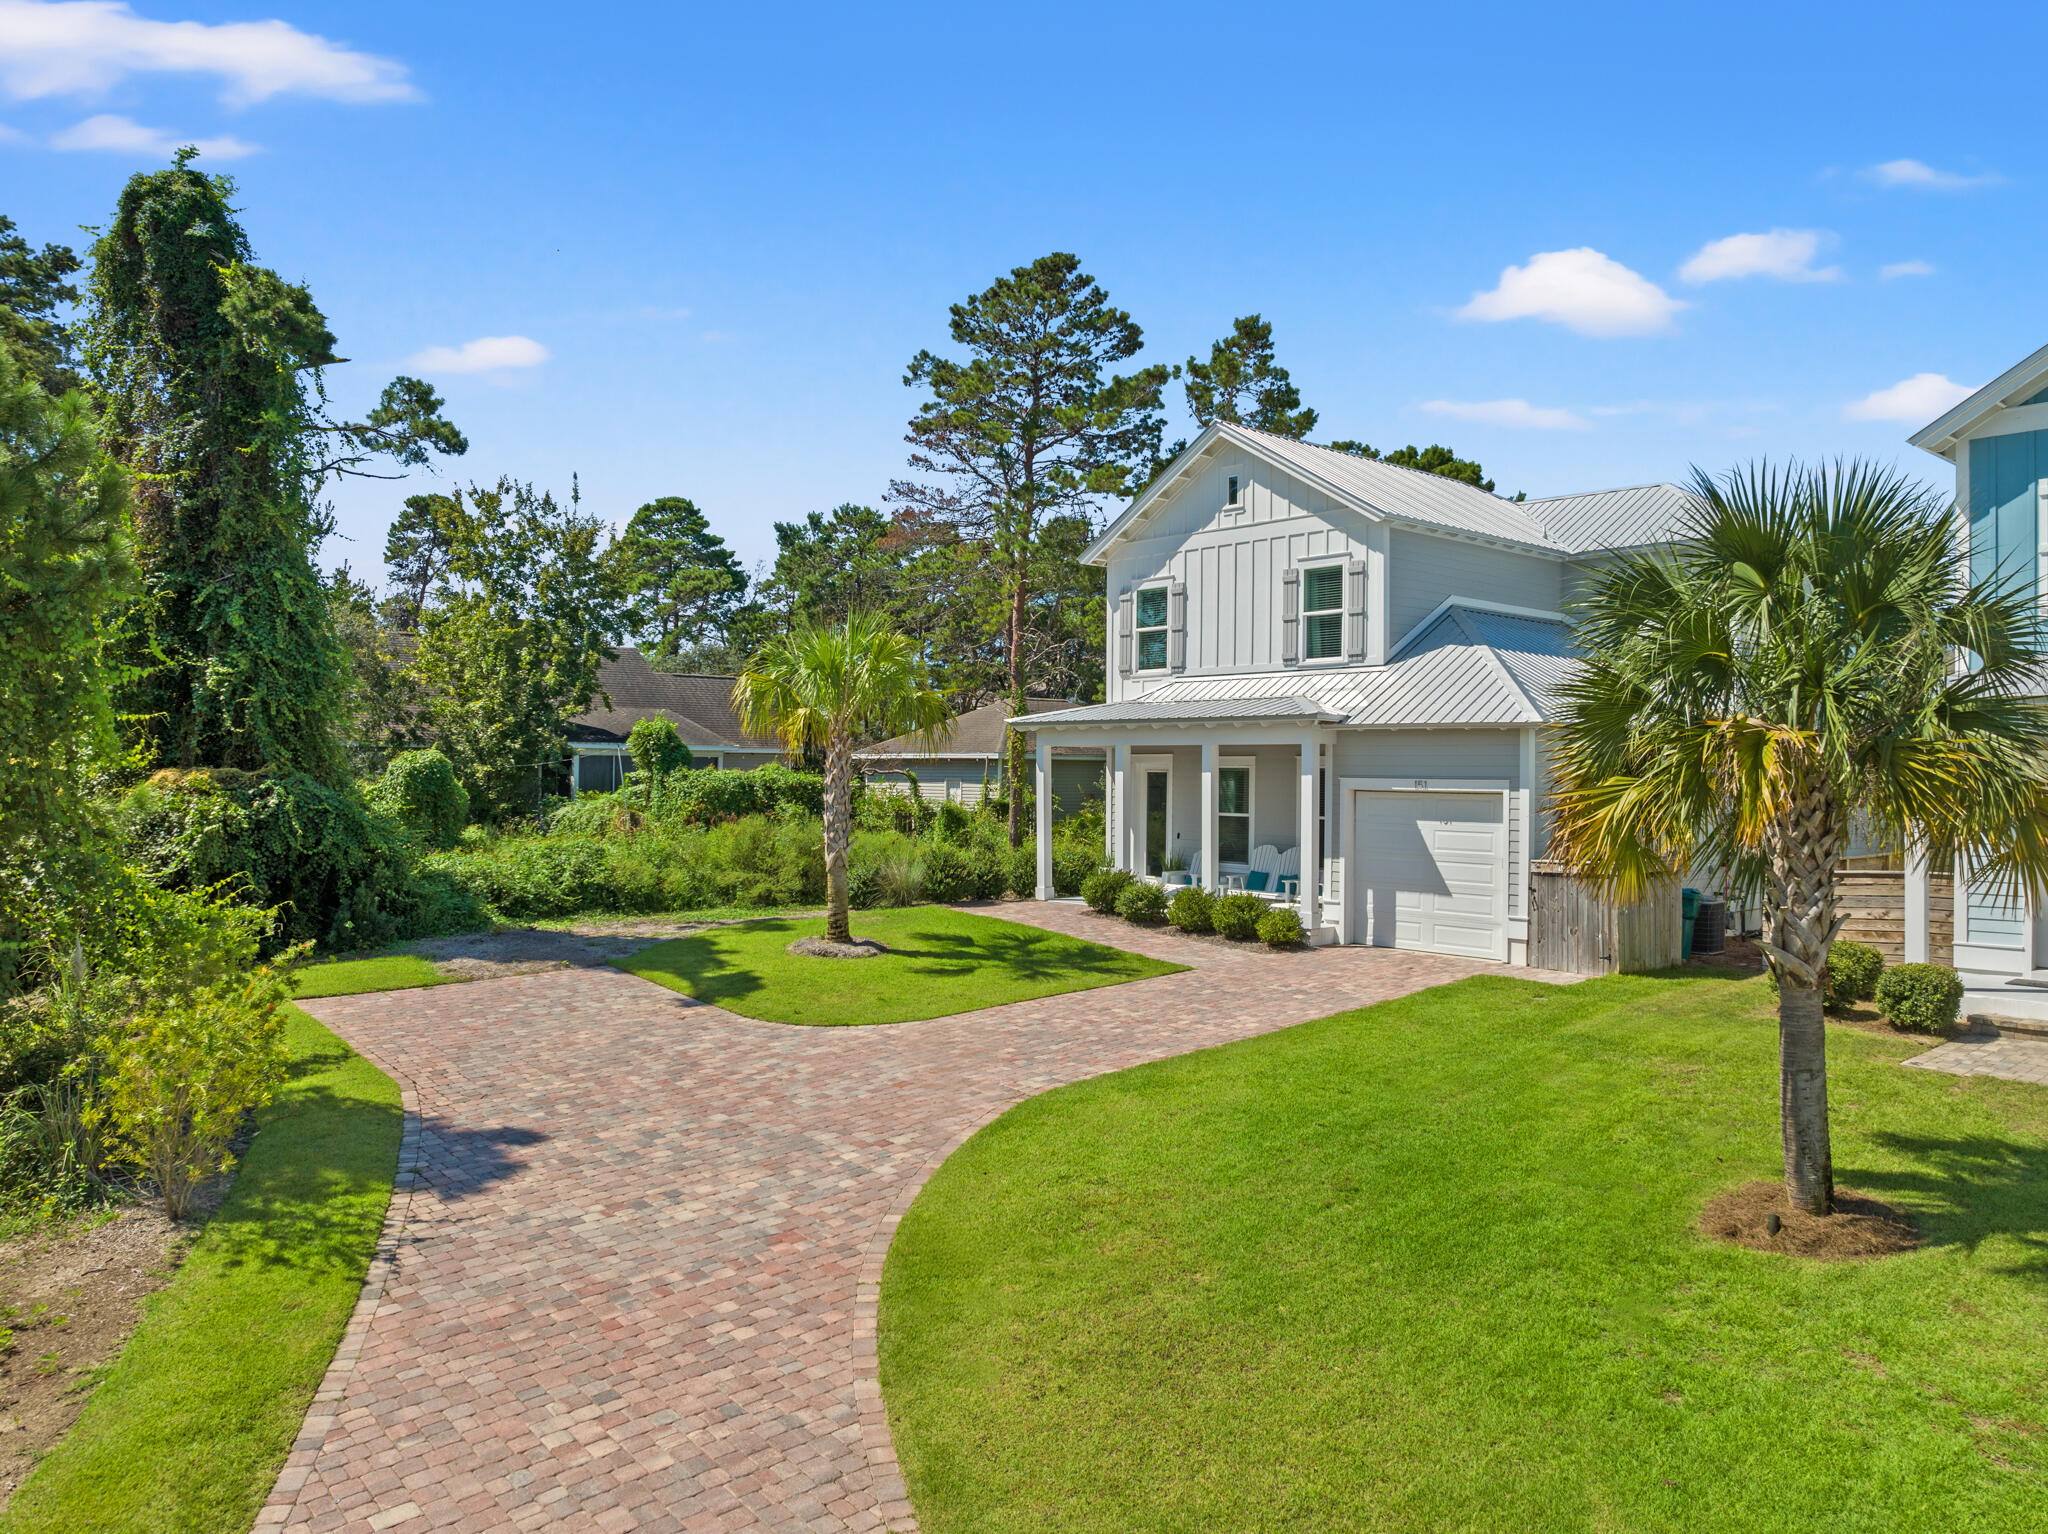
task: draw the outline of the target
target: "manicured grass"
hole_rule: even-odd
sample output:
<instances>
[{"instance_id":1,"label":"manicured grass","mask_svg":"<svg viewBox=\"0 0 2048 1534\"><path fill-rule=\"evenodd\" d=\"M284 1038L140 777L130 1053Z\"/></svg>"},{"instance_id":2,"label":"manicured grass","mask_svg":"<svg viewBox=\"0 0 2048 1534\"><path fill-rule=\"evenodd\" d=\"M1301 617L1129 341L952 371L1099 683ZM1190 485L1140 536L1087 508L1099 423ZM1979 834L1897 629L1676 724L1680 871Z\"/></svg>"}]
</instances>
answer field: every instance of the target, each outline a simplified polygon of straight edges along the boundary
<instances>
[{"instance_id":1,"label":"manicured grass","mask_svg":"<svg viewBox=\"0 0 2048 1534\"><path fill-rule=\"evenodd\" d=\"M402 1124L397 1086L313 1019L293 1009L287 1024L292 1061L289 1086L264 1113L227 1201L201 1234L171 1284L147 1301L142 1321L74 1427L24 1484L0 1521L0 1530L108 1534L245 1534L271 1489L356 1302L390 1194Z\"/></svg>"},{"instance_id":2,"label":"manicured grass","mask_svg":"<svg viewBox=\"0 0 2048 1534\"><path fill-rule=\"evenodd\" d=\"M594 910L563 917L536 918L516 924L541 929L560 929L596 923L632 922L654 922L680 925L697 922L750 920L776 917L813 915L821 908L816 902L799 906L727 906L694 908L652 913L611 910Z\"/></svg>"},{"instance_id":3,"label":"manicured grass","mask_svg":"<svg viewBox=\"0 0 2048 1534\"><path fill-rule=\"evenodd\" d=\"M431 961L412 955L390 955L363 959L323 962L307 966L297 971L297 996L307 999L437 985L458 978L442 974Z\"/></svg>"},{"instance_id":4,"label":"manicured grass","mask_svg":"<svg viewBox=\"0 0 2048 1534\"><path fill-rule=\"evenodd\" d=\"M1837 1179L1913 1211L1930 1242L1904 1257L1828 1265L1710 1244L1691 1229L1701 1205L1728 1187L1779 1174L1775 1034L1761 983L1619 977L1562 989L1487 976L1249 1041L1067 1087L1021 1105L956 1152L922 1193L896 1235L884 1277L879 1343L884 1394L921 1526L932 1534L1003 1530L2009 1531L2048 1524L2048 1090L1898 1068L1919 1044L1842 1029L1830 1030Z\"/></svg>"},{"instance_id":5,"label":"manicured grass","mask_svg":"<svg viewBox=\"0 0 2048 1534\"><path fill-rule=\"evenodd\" d=\"M657 944L617 963L636 975L752 1018L795 1024L832 1025L902 1022L1165 974L1184 968L1042 929L938 906L855 912L854 935L886 944L890 953L867 959L835 959L789 954L786 946L798 938L823 934L823 919L761 921L712 930Z\"/></svg>"}]
</instances>

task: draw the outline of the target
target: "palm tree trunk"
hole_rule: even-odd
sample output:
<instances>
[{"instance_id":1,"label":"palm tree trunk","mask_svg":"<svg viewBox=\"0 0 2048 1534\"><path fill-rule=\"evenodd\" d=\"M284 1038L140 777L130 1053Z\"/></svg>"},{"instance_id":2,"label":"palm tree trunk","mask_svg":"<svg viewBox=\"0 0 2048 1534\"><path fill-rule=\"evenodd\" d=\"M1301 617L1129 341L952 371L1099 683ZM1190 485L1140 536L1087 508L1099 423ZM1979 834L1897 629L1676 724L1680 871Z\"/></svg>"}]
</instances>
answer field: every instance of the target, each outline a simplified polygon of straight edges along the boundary
<instances>
[{"instance_id":1,"label":"palm tree trunk","mask_svg":"<svg viewBox=\"0 0 2048 1534\"><path fill-rule=\"evenodd\" d=\"M850 742L842 731L835 729L828 740L824 773L823 822L827 909L825 938L839 942L851 941L849 906L848 850L850 842Z\"/></svg>"},{"instance_id":2,"label":"palm tree trunk","mask_svg":"<svg viewBox=\"0 0 2048 1534\"><path fill-rule=\"evenodd\" d=\"M1826 790L1810 789L1799 794L1772 829L1770 851L1775 900L1771 942L1765 945L1775 962L1779 983L1781 1130L1787 1196L1793 1208L1819 1216L1832 1212L1833 1181L1828 1115L1823 981L1828 950L1839 929L1833 884L1843 851L1842 819Z\"/></svg>"}]
</instances>

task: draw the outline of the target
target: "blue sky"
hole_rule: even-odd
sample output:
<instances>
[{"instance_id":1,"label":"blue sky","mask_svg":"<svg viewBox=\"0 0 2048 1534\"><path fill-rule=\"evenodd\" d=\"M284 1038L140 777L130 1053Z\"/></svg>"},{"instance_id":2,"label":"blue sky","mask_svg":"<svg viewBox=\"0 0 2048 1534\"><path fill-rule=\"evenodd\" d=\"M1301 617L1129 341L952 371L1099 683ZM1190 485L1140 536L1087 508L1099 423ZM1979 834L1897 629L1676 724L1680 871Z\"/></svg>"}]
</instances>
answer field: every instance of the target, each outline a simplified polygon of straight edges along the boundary
<instances>
[{"instance_id":1,"label":"blue sky","mask_svg":"<svg viewBox=\"0 0 2048 1534\"><path fill-rule=\"evenodd\" d=\"M2028 60L2048 56L2048 7L1992 2L1949 29L1924 5L1298 7L830 7L100 3L0 0L0 207L39 242L105 219L124 177L190 140L235 178L259 260L310 284L352 362L329 375L335 401L359 409L395 371L425 371L474 445L454 476L534 478L617 520L656 494L691 495L750 565L772 554L771 522L850 499L876 504L903 464L904 364L919 347L945 348L946 306L1046 250L1073 250L1147 333L1145 360L1181 361L1257 310L1329 437L1452 445L1532 496L1667 478L1756 456L1873 454L1939 477L1904 435L2048 339L2044 141L2026 107ZM384 527L410 485L358 484L336 493L341 532L325 559L377 571Z\"/></svg>"}]
</instances>

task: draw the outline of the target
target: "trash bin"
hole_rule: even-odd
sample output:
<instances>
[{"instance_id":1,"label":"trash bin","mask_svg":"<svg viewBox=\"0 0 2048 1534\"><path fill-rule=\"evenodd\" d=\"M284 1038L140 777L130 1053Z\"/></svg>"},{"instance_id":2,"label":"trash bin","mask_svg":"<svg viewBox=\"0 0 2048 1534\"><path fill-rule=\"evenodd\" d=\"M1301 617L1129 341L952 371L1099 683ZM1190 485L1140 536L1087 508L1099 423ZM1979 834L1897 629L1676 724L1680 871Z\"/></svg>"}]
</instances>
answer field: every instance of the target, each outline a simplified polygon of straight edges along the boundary
<instances>
[{"instance_id":1,"label":"trash bin","mask_svg":"<svg viewBox=\"0 0 2048 1534\"><path fill-rule=\"evenodd\" d=\"M1727 927L1727 902L1725 896L1704 896L1699 903L1694 927L1693 952L1704 955L1719 954L1725 952Z\"/></svg>"},{"instance_id":2,"label":"trash bin","mask_svg":"<svg viewBox=\"0 0 2048 1534\"><path fill-rule=\"evenodd\" d=\"M1695 929L1701 898L1701 891L1688 887L1682 891L1682 962L1689 962L1693 952Z\"/></svg>"}]
</instances>

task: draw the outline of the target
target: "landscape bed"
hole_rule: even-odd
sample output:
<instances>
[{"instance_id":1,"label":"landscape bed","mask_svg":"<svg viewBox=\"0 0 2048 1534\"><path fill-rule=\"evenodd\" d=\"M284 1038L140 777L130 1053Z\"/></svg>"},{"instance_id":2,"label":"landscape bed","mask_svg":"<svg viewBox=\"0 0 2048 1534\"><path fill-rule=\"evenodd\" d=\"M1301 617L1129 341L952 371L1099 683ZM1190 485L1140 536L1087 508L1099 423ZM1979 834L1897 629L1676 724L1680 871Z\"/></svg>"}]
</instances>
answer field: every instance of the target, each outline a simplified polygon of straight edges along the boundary
<instances>
[{"instance_id":1,"label":"landscape bed","mask_svg":"<svg viewBox=\"0 0 2048 1534\"><path fill-rule=\"evenodd\" d=\"M1722 978L1611 977L1566 988L1486 977L1068 1087L1019 1105L948 1159L906 1215L887 1258L878 1337L884 1401L921 1525L926 1531L1271 1529L2004 1530L2042 1526L2048 1445L2048 1099L2027 1085L1898 1068L1923 1042L1830 1029L1837 1180L1909 1213L1925 1244L1901 1256L1825 1263L1717 1244L1694 1228L1705 1205L1730 1188L1780 1175L1775 1027L1764 986Z\"/></svg>"},{"instance_id":2,"label":"landscape bed","mask_svg":"<svg viewBox=\"0 0 2048 1534\"><path fill-rule=\"evenodd\" d=\"M756 1019L802 1025L878 1024L916 1020L1172 973L1184 967L1028 925L938 906L855 912L854 937L880 941L890 951L872 958L834 959L788 953L790 942L823 934L823 918L765 920L722 927L664 942L616 962L622 969L700 1000Z\"/></svg>"}]
</instances>

